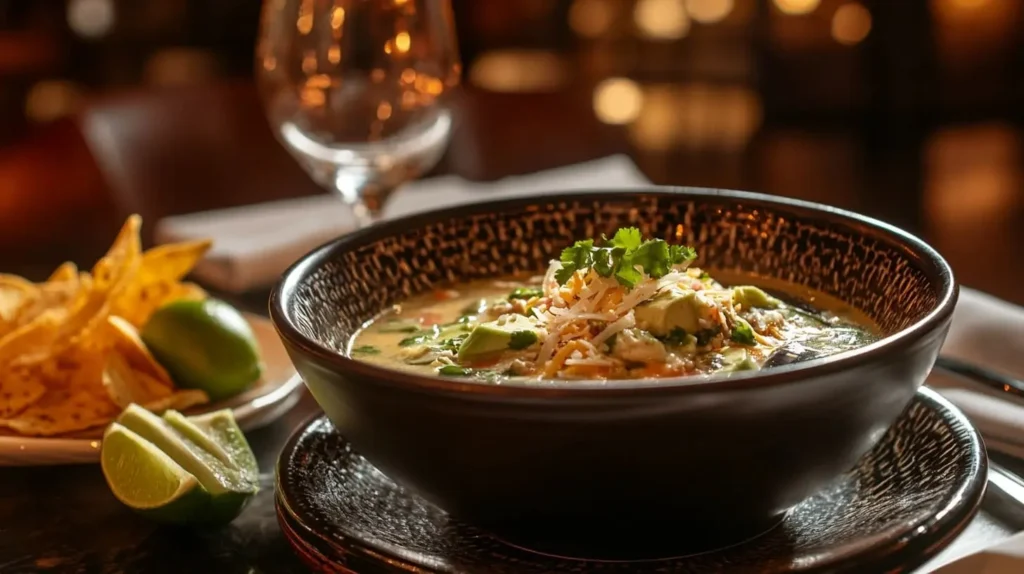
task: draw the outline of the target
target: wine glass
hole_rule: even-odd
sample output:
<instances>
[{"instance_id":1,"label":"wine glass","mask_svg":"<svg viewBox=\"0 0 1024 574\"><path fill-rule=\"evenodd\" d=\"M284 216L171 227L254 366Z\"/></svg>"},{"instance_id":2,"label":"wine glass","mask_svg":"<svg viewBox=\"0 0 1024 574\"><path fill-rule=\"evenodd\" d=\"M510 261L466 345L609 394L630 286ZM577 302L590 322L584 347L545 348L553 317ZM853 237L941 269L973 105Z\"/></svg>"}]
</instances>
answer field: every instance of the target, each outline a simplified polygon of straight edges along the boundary
<instances>
[{"instance_id":1,"label":"wine glass","mask_svg":"<svg viewBox=\"0 0 1024 574\"><path fill-rule=\"evenodd\" d=\"M360 228L372 223L393 190L436 165L448 144L452 125L450 94L459 84L461 71L450 0L266 0L263 6L260 35L256 51L256 77L265 111L276 136L318 184L333 190L349 205Z\"/></svg>"}]
</instances>

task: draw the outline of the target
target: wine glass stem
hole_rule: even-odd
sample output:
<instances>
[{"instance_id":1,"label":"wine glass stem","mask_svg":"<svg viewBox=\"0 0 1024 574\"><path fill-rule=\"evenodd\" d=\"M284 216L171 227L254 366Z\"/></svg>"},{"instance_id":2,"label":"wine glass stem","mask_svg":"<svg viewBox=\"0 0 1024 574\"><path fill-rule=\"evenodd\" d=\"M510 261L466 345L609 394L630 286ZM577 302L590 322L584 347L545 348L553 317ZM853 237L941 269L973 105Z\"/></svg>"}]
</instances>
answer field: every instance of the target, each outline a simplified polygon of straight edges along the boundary
<instances>
[{"instance_id":1,"label":"wine glass stem","mask_svg":"<svg viewBox=\"0 0 1024 574\"><path fill-rule=\"evenodd\" d=\"M354 178L340 170L334 181L334 191L340 195L342 199L350 209L353 215L358 230L372 225L378 219L379 211L373 198L368 202L365 195L367 185L365 180L358 181L362 178Z\"/></svg>"}]
</instances>

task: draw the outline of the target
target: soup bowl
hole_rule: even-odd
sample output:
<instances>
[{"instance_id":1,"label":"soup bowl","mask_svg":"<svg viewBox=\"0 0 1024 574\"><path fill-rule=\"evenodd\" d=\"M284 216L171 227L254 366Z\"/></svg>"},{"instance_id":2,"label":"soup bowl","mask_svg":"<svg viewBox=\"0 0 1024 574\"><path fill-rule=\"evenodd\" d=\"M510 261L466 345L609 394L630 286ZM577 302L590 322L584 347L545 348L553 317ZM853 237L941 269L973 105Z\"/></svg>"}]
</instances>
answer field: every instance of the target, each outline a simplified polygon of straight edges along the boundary
<instances>
[{"instance_id":1,"label":"soup bowl","mask_svg":"<svg viewBox=\"0 0 1024 574\"><path fill-rule=\"evenodd\" d=\"M654 187L619 191L556 193L456 207L377 224L319 247L291 266L270 298L270 315L300 375L337 430L378 470L455 517L483 527L511 541L534 546L558 537L566 548L610 548L625 537L658 545L670 538L690 552L737 541L767 529L789 509L856 464L903 411L930 370L946 334L958 291L949 265L923 241L882 222L831 207L746 192ZM386 369L350 358L347 343L363 324L410 296L459 282L542 270L573 240L602 236L628 224L646 235L696 247L700 268L778 280L831 295L867 314L884 334L876 343L823 358L757 371L694 377L617 381L510 381L497 385Z\"/></svg>"}]
</instances>

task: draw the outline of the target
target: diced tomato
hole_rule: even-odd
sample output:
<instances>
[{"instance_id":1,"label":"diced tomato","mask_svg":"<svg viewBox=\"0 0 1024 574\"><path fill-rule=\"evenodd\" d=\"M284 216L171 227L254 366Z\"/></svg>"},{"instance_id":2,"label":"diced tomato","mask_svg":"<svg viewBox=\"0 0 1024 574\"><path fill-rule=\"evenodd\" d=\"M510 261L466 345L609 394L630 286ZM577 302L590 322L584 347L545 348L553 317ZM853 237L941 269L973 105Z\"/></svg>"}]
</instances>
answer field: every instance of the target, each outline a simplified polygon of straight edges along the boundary
<instances>
[{"instance_id":1,"label":"diced tomato","mask_svg":"<svg viewBox=\"0 0 1024 574\"><path fill-rule=\"evenodd\" d=\"M459 295L458 291L452 290L436 290L433 294L434 299L440 301L449 300L458 296Z\"/></svg>"},{"instance_id":2,"label":"diced tomato","mask_svg":"<svg viewBox=\"0 0 1024 574\"><path fill-rule=\"evenodd\" d=\"M424 326L431 326L442 323L443 319L442 314L430 312L426 312L420 315L419 320Z\"/></svg>"}]
</instances>

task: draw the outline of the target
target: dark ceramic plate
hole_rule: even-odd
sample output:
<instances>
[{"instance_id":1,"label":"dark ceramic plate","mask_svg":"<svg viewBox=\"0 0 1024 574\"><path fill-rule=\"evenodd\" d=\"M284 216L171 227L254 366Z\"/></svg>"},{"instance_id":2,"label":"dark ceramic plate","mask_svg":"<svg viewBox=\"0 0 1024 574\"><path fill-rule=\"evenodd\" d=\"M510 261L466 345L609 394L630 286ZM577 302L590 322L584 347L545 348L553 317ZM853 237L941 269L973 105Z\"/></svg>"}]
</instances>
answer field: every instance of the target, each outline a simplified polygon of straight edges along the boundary
<instances>
[{"instance_id":1,"label":"dark ceramic plate","mask_svg":"<svg viewBox=\"0 0 1024 574\"><path fill-rule=\"evenodd\" d=\"M604 560L559 558L552 552L536 552L506 543L481 530L449 518L446 514L397 485L355 453L325 417L316 417L295 433L278 460L277 514L282 528L297 553L315 570L323 572L456 572L521 573L564 572L590 573L721 572L793 573L818 572L906 572L926 561L950 542L975 513L984 491L987 461L979 437L962 413L930 389L920 389L910 406L870 453L827 488L796 506L778 526L761 536L732 547L695 555L639 560ZM688 528L700 529L700 524L682 515L674 526L682 540ZM627 556L633 543L623 540L619 553Z\"/></svg>"}]
</instances>

